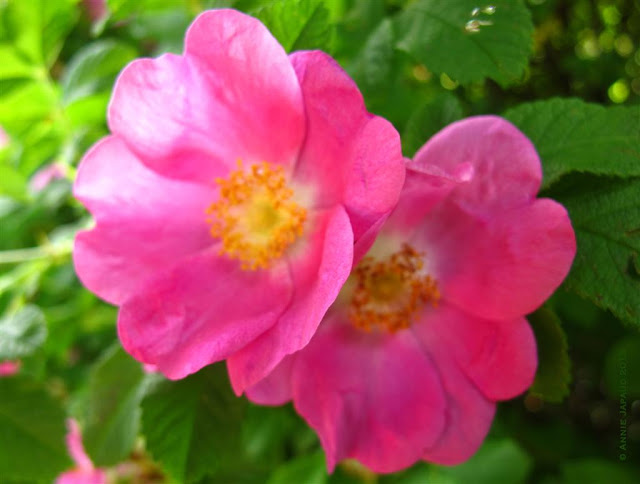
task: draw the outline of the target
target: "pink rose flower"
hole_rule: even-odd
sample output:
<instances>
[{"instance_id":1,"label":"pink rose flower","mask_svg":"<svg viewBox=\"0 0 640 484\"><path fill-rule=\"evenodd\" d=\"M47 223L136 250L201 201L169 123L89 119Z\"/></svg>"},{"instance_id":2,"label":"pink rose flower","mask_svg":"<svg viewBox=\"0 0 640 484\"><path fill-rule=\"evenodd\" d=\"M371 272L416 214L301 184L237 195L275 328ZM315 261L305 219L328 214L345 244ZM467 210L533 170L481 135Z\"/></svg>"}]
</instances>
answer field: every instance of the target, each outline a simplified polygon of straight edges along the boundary
<instances>
[{"instance_id":1,"label":"pink rose flower","mask_svg":"<svg viewBox=\"0 0 640 484\"><path fill-rule=\"evenodd\" d=\"M75 464L75 468L60 475L56 480L56 484L105 484L107 481L105 472L101 469L96 469L84 449L80 431L77 421L73 419L67 419L68 432L66 439L67 449Z\"/></svg>"},{"instance_id":2,"label":"pink rose flower","mask_svg":"<svg viewBox=\"0 0 640 484\"><path fill-rule=\"evenodd\" d=\"M246 391L253 402L275 405L292 399L296 409L318 433L331 471L340 459L355 458L376 472L395 472L421 459L451 466L465 461L476 451L487 434L494 415L496 401L513 398L532 384L538 360L533 333L524 315L536 309L555 290L567 274L575 253L575 238L566 210L550 199L535 199L541 182L541 164L532 143L509 122L495 116L481 116L457 122L435 135L408 164L406 182L399 202L368 255L360 263L308 346L286 359L264 380Z\"/></svg>"},{"instance_id":3,"label":"pink rose flower","mask_svg":"<svg viewBox=\"0 0 640 484\"><path fill-rule=\"evenodd\" d=\"M123 347L139 361L154 365L170 379L181 378L215 361L226 359L237 392L263 378L281 359L306 345L349 274L354 260L371 246L380 225L397 202L405 175L398 132L386 121L367 112L359 89L334 60L320 51L296 52L289 56L259 21L234 10L205 11L193 22L186 35L184 54L137 60L128 65L117 80L107 116L112 135L98 142L81 161L73 193L95 217L96 227L77 236L74 252L75 269L85 285L103 299L119 306L118 331Z\"/></svg>"},{"instance_id":4,"label":"pink rose flower","mask_svg":"<svg viewBox=\"0 0 640 484\"><path fill-rule=\"evenodd\" d=\"M9 360L10 361L4 361L0 362L0 377L6 377L11 376L19 372L22 363L18 360L13 361Z\"/></svg>"}]
</instances>

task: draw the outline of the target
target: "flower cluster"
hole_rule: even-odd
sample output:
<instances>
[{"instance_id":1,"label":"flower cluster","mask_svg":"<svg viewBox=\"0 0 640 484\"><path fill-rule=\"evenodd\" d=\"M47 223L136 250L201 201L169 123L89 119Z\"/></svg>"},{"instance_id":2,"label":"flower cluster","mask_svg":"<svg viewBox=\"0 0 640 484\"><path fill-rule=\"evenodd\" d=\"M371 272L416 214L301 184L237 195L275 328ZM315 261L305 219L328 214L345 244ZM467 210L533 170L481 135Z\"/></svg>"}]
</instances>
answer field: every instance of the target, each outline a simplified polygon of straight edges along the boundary
<instances>
[{"instance_id":1,"label":"flower cluster","mask_svg":"<svg viewBox=\"0 0 640 484\"><path fill-rule=\"evenodd\" d=\"M95 218L95 226L76 237L74 265L85 286L119 308L118 333L125 350L173 380L225 359L234 390L258 403L274 405L290 401L321 437L330 470L341 458L354 457L377 472L393 472L421 459L448 464L464 461L477 449L487 432L498 400L512 398L531 385L537 362L535 340L524 316L540 305L565 278L575 252L575 238L565 209L554 201L536 198L541 179L540 161L530 141L501 117L481 116L455 123L432 138L411 161L402 158L399 135L388 121L368 113L358 88L333 59L318 50L287 54L259 21L231 9L203 12L187 30L184 53L134 61L119 75L107 116L112 134L96 144L81 161L73 192Z\"/></svg>"}]
</instances>

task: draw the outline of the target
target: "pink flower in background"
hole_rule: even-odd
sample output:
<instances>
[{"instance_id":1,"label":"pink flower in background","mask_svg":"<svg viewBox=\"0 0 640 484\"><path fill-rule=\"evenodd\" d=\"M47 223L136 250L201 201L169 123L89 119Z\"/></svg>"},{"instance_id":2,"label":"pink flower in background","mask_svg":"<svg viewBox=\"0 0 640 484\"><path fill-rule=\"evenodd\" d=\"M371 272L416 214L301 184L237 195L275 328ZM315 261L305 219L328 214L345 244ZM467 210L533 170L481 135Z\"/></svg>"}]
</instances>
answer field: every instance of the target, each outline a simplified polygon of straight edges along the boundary
<instances>
[{"instance_id":1,"label":"pink flower in background","mask_svg":"<svg viewBox=\"0 0 640 484\"><path fill-rule=\"evenodd\" d=\"M4 377L11 376L19 372L22 363L18 360L14 361L6 361L0 362L0 377Z\"/></svg>"},{"instance_id":2,"label":"pink flower in background","mask_svg":"<svg viewBox=\"0 0 640 484\"><path fill-rule=\"evenodd\" d=\"M10 140L7 134L2 127L1 125L0 127L0 149L2 149L9 145Z\"/></svg>"},{"instance_id":3,"label":"pink flower in background","mask_svg":"<svg viewBox=\"0 0 640 484\"><path fill-rule=\"evenodd\" d=\"M500 117L480 116L455 123L434 136L408 164L407 176L401 199L366 258L361 261L309 345L283 361L270 376L247 391L249 398L259 404L280 404L292 399L296 409L319 434L331 470L340 459L354 457L376 472L395 472L422 460L451 465L463 462L477 450L489 430L497 401L511 398L523 392L533 381L537 360L534 336L524 315L536 309L560 284L568 272L576 250L574 233L564 207L550 199L535 199L541 182L541 165L533 145L521 132Z\"/></svg>"},{"instance_id":4,"label":"pink flower in background","mask_svg":"<svg viewBox=\"0 0 640 484\"><path fill-rule=\"evenodd\" d=\"M397 201L405 175L398 134L387 121L368 113L356 85L328 55L318 51L298 52L289 56L259 21L230 9L203 12L187 31L184 54L137 60L126 67L117 81L107 116L112 134L93 147L81 162L73 193L95 217L96 227L77 236L73 258L79 277L90 290L119 307L118 332L123 345L139 361L154 365L169 378L181 378L209 364L227 358L232 381L238 393L265 376L280 360L306 345L350 272L354 260L371 246L379 227Z\"/></svg>"},{"instance_id":5,"label":"pink flower in background","mask_svg":"<svg viewBox=\"0 0 640 484\"><path fill-rule=\"evenodd\" d=\"M29 187L32 192L36 193L42 190L53 181L57 179L62 179L66 177L67 167L62 163L55 162L46 165L39 169L31 178L29 182Z\"/></svg>"},{"instance_id":6,"label":"pink flower in background","mask_svg":"<svg viewBox=\"0 0 640 484\"><path fill-rule=\"evenodd\" d=\"M56 484L103 484L107 482L105 471L101 469L96 469L84 449L80 430L77 421L73 419L67 419L68 432L66 439L67 449L75 464L74 469L63 473L56 479Z\"/></svg>"},{"instance_id":7,"label":"pink flower in background","mask_svg":"<svg viewBox=\"0 0 640 484\"><path fill-rule=\"evenodd\" d=\"M94 23L100 22L102 20L109 14L106 0L82 0L82 4L90 20Z\"/></svg>"}]
</instances>

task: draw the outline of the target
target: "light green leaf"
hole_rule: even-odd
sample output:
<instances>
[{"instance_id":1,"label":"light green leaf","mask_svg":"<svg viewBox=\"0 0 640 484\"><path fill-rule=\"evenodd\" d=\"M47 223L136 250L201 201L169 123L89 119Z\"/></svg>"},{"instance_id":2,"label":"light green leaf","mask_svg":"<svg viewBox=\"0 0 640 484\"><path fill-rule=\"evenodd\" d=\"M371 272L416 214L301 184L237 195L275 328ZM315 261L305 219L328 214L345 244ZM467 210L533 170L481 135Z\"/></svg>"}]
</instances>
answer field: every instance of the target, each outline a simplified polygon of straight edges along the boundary
<instances>
[{"instance_id":1,"label":"light green leaf","mask_svg":"<svg viewBox=\"0 0 640 484\"><path fill-rule=\"evenodd\" d=\"M542 161L544 174L543 187L548 187L563 175L575 171L605 175L628 176L640 176L640 106L618 107L604 107L600 105L587 103L577 99L565 99L555 99L524 104L508 111L504 115L528 136L538 151Z\"/></svg>"},{"instance_id":2,"label":"light green leaf","mask_svg":"<svg viewBox=\"0 0 640 484\"><path fill-rule=\"evenodd\" d=\"M564 205L568 210L577 237L577 252L572 268L564 286L601 307L612 311L617 317L636 325L640 324L640 178L619 179L579 175L564 178L552 187L550 195Z\"/></svg>"},{"instance_id":3,"label":"light green leaf","mask_svg":"<svg viewBox=\"0 0 640 484\"><path fill-rule=\"evenodd\" d=\"M422 147L433 135L446 126L462 118L463 114L459 100L452 94L446 93L438 96L427 103L417 108L411 115L405 127L402 138L403 151L406 156L412 157L420 147Z\"/></svg>"},{"instance_id":4,"label":"light green leaf","mask_svg":"<svg viewBox=\"0 0 640 484\"><path fill-rule=\"evenodd\" d=\"M290 461L276 469L276 471L268 478L267 484L289 484L293 483L300 484L325 484L328 479L324 454L323 452L317 452L311 455L299 457Z\"/></svg>"},{"instance_id":5,"label":"light green leaf","mask_svg":"<svg viewBox=\"0 0 640 484\"><path fill-rule=\"evenodd\" d=\"M476 0L418 0L407 7L396 19L397 47L406 52L438 74L445 73L458 82L464 84L490 77L505 87L517 81L522 77L532 49L533 26L530 13L522 0L499 0L487 2L487 8Z\"/></svg>"},{"instance_id":6,"label":"light green leaf","mask_svg":"<svg viewBox=\"0 0 640 484\"><path fill-rule=\"evenodd\" d=\"M318 49L331 52L334 32L334 26L330 23L329 12L321 0L281 0L269 2L251 13L262 21L287 52L299 50Z\"/></svg>"},{"instance_id":7,"label":"light green leaf","mask_svg":"<svg viewBox=\"0 0 640 484\"><path fill-rule=\"evenodd\" d=\"M568 395L571 378L571 364L568 353L568 348L566 336L557 315L547 308L543 307L528 317L536 338L538 354L538 366L534 382L529 393L545 401L560 403Z\"/></svg>"},{"instance_id":8,"label":"light green leaf","mask_svg":"<svg viewBox=\"0 0 640 484\"><path fill-rule=\"evenodd\" d=\"M21 481L35 481L52 482L55 476L71 465L66 453L65 437L65 414L59 404L38 384L16 377L0 379L0 475L3 479Z\"/></svg>"},{"instance_id":9,"label":"light green leaf","mask_svg":"<svg viewBox=\"0 0 640 484\"><path fill-rule=\"evenodd\" d=\"M112 40L105 40L92 43L77 52L72 58L62 79L62 100L64 105L68 105L93 94L111 90L114 80L123 67L137 56L136 50L126 44Z\"/></svg>"},{"instance_id":10,"label":"light green leaf","mask_svg":"<svg viewBox=\"0 0 640 484\"><path fill-rule=\"evenodd\" d=\"M11 44L2 42L4 43L0 43L0 58L2 61L0 64L0 79L7 79L18 78L33 77L37 71L37 69Z\"/></svg>"},{"instance_id":11,"label":"light green leaf","mask_svg":"<svg viewBox=\"0 0 640 484\"><path fill-rule=\"evenodd\" d=\"M23 201L28 200L27 189L26 191L27 181L26 177L9 165L5 163L0 163L0 195L6 195L16 200Z\"/></svg>"},{"instance_id":12,"label":"light green leaf","mask_svg":"<svg viewBox=\"0 0 640 484\"><path fill-rule=\"evenodd\" d=\"M0 41L10 41L15 47L18 56L32 64L48 67L56 60L63 41L67 34L73 26L79 15L77 0L58 0L54 1L46 0L10 0L0 7L0 23L3 27L0 31Z\"/></svg>"},{"instance_id":13,"label":"light green leaf","mask_svg":"<svg viewBox=\"0 0 640 484\"><path fill-rule=\"evenodd\" d=\"M10 360L30 355L45 341L47 334L47 329L44 315L38 307L33 305L27 305L15 312L0 318L0 361L4 359Z\"/></svg>"},{"instance_id":14,"label":"light green leaf","mask_svg":"<svg viewBox=\"0 0 640 484\"><path fill-rule=\"evenodd\" d=\"M230 462L241 457L241 420L244 413L244 401L236 398L230 388L223 364L207 367L197 373L179 381L164 381L148 394L142 405L143 411L142 426L148 449L154 459L162 464L172 477L180 482L191 482L213 474L224 466L229 466Z\"/></svg>"},{"instance_id":15,"label":"light green leaf","mask_svg":"<svg viewBox=\"0 0 640 484\"><path fill-rule=\"evenodd\" d=\"M83 435L86 449L96 465L101 466L114 465L127 456L132 448L138 433L140 414L140 404L145 388L145 374L140 364L123 351L120 346L116 345L108 350L95 365L90 376L83 418L84 428Z\"/></svg>"}]
</instances>

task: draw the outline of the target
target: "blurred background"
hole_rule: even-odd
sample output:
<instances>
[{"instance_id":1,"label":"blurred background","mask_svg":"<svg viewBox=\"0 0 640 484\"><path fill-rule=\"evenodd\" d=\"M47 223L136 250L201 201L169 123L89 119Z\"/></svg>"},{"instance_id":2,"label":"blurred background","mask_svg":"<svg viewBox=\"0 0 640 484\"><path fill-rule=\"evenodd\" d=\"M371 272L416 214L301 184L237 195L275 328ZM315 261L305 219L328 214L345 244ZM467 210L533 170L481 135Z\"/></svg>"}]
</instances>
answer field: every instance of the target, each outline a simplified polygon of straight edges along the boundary
<instances>
[{"instance_id":1,"label":"blurred background","mask_svg":"<svg viewBox=\"0 0 640 484\"><path fill-rule=\"evenodd\" d=\"M19 378L35 393L13 394L23 387L0 385L0 461L9 445L10 399L24 398L24 413L38 414L29 396L40 395L55 407L51 414L61 422L65 414L78 418L87 432L87 447L97 466L108 468L110 478L118 482L200 482L339 483L421 483L512 482L577 483L640 482L640 334L610 313L561 288L537 317L536 333L549 349L551 381L560 387L550 392L534 392L500 405L490 436L476 456L463 465L451 468L421 464L394 476L376 476L353 461L342 464L333 476L326 476L322 451L315 435L289 406L260 409L234 397L218 364L201 378L215 394L216 409L211 417L226 421L217 434L218 461L195 475L170 473L136 435L156 423L140 418L135 397L162 383L157 375L147 376L118 347L115 325L117 311L80 286L70 258L74 234L92 222L70 193L76 167L84 152L107 132L105 115L113 83L120 70L134 58L181 51L184 32L195 16L204 9L230 6L258 16L276 33L272 2L253 0L0 0L0 357L17 365ZM640 106L640 1L632 0L523 0L533 22L533 42L528 63L515 81L507 83L486 79L460 83L453 74L432 72L417 56L384 42L389 20L403 14L411 0L329 0L322 2L322 42L283 46L328 50L357 81L370 111L390 119L403 137L403 153L409 157L434 133L454 120L474 114L501 113L522 103L562 96L607 105ZM44 471L18 471L8 463L0 464L0 482L50 481L60 467L72 466L63 455L34 454ZM94 412L123 416L126 433L116 445L105 444L111 437L92 429ZM141 405L152 415L159 402L148 398ZM164 389L175 399L186 387ZM131 381L119 382L118 375L130 370ZM4 346L17 326L22 333ZM50 435L62 432L61 423L54 424ZM119 390L103 386L110 377ZM47 427L33 425L37 434Z\"/></svg>"}]
</instances>

